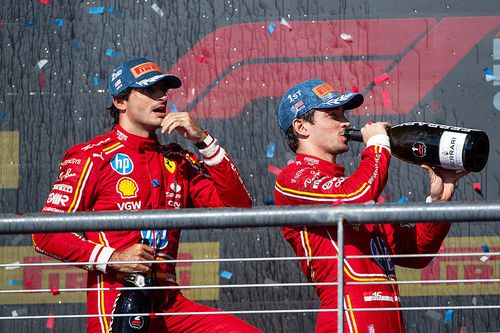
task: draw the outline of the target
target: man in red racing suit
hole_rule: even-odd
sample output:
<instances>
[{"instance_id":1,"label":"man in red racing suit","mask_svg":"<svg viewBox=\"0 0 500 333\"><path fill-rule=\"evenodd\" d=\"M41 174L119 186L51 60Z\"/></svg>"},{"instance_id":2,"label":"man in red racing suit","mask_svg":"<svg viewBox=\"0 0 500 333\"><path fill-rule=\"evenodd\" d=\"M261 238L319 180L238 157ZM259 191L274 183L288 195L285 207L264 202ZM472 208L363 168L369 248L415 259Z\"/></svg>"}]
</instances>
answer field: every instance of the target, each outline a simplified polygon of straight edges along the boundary
<instances>
[{"instance_id":1,"label":"man in red racing suit","mask_svg":"<svg viewBox=\"0 0 500 333\"><path fill-rule=\"evenodd\" d=\"M343 111L360 106L364 99L359 94L347 93L340 96L324 81L312 79L291 88L285 95L280 105L279 116L280 127L286 135L289 146L297 153L295 161L284 168L275 182L275 205L302 205L376 202L386 184L391 154L389 140L384 128L391 126L386 123L367 124L362 130L366 146L361 155L361 161L357 170L347 178L344 173L344 168L335 162L336 156L348 150L347 141L343 133L349 125ZM370 282L396 281L394 264L414 268L424 268L432 258L431 257L395 259L388 258L364 259L346 258L344 269L344 281L363 284L345 285L344 309L380 308L380 311L344 311L344 327L347 332L373 333L406 332L401 311L383 311L383 309L401 307L397 284L370 284ZM414 225L377 224L345 225L344 256L437 253L450 227L450 223L418 223ZM304 227L283 227L283 234L298 256L308 258L322 256L338 256L336 226ZM299 262L308 281L320 283L337 282L337 259L306 259ZM449 200L453 194L455 182L464 174L439 169L435 171L427 166L422 166L429 172L431 180L431 195L427 201ZM316 286L316 292L320 299L320 309L337 309L337 286ZM337 332L337 312L319 312L315 332Z\"/></svg>"},{"instance_id":2,"label":"man in red racing suit","mask_svg":"<svg viewBox=\"0 0 500 333\"><path fill-rule=\"evenodd\" d=\"M157 65L144 58L129 61L115 70L112 77L119 77L128 90L129 96L119 95L111 79L110 91L120 113L115 119L118 123L111 132L70 148L61 162L58 176L42 212L112 211L116 210L177 209L188 207L251 207L251 198L234 163L217 141L199 127L186 113L166 114L167 90L181 86L178 78L162 72ZM138 230L132 231L86 232L82 235L72 233L33 234L33 243L37 251L63 261L96 263L81 266L89 271L87 284L89 288L112 288L110 291L89 291L87 295L88 315L100 315L88 318L88 332L109 332L111 324L110 315L119 292L115 288L124 286L125 273L138 272L152 273L153 285L176 286L175 264L168 262L177 258L180 230ZM153 318L150 332L261 332L254 327L233 316L225 315L160 316ZM176 289L153 291L153 312L204 312L216 310L188 300ZM177 130L196 143L204 159L204 163L199 162L194 155L177 144L160 145L154 131L161 126L163 132ZM154 260L163 261L153 266L144 264L111 264L112 261ZM124 76L139 66L143 66L138 78ZM149 238L151 247L138 243L139 238ZM120 109L124 101L128 103L125 110ZM135 112L141 112L141 117L133 118Z\"/></svg>"}]
</instances>

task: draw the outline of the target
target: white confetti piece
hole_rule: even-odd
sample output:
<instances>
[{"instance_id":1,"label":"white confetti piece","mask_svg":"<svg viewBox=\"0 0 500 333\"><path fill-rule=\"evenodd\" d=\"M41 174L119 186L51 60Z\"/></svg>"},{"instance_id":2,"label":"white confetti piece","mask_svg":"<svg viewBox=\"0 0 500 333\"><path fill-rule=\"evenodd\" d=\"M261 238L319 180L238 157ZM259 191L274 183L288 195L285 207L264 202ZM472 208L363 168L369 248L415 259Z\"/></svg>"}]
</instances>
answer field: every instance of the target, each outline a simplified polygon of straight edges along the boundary
<instances>
[{"instance_id":1,"label":"white confetti piece","mask_svg":"<svg viewBox=\"0 0 500 333\"><path fill-rule=\"evenodd\" d=\"M21 263L18 261L13 263L12 263L7 266L5 266L5 269L8 270L12 270L20 268L19 264Z\"/></svg>"},{"instance_id":2,"label":"white confetti piece","mask_svg":"<svg viewBox=\"0 0 500 333\"><path fill-rule=\"evenodd\" d=\"M344 41L351 42L353 41L353 39L352 35L345 33L341 33L340 36L340 38L344 40Z\"/></svg>"},{"instance_id":3,"label":"white confetti piece","mask_svg":"<svg viewBox=\"0 0 500 333\"><path fill-rule=\"evenodd\" d=\"M37 66L40 71L48 62L48 60L44 59L40 59L42 60L39 60L36 66Z\"/></svg>"},{"instance_id":4,"label":"white confetti piece","mask_svg":"<svg viewBox=\"0 0 500 333\"><path fill-rule=\"evenodd\" d=\"M153 3L153 5L151 7L154 11L160 15L160 17L163 17L164 15L164 13L160 7L155 3Z\"/></svg>"}]
</instances>

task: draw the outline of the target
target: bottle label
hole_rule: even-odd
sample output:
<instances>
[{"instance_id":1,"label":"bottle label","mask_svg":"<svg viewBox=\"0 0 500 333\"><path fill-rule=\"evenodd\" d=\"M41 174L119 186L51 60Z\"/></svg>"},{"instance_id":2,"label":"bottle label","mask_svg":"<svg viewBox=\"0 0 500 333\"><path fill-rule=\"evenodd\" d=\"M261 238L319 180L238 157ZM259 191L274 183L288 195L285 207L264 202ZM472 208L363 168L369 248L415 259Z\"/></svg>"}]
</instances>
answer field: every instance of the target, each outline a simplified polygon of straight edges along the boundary
<instances>
[{"instance_id":1,"label":"bottle label","mask_svg":"<svg viewBox=\"0 0 500 333\"><path fill-rule=\"evenodd\" d=\"M464 171L463 162L462 156L463 154L463 150L467 134L463 133L444 131L440 139L439 148L439 155L440 163L443 168Z\"/></svg>"}]
</instances>

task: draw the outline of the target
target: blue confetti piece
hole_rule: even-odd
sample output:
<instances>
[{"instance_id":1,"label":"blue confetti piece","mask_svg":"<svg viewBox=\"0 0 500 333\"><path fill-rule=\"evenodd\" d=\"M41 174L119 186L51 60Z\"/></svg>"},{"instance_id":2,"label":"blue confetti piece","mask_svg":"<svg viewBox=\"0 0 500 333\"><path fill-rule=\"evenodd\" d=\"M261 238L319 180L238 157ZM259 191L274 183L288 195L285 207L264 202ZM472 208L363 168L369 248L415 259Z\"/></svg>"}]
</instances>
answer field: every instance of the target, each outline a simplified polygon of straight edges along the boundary
<instances>
[{"instance_id":1,"label":"blue confetti piece","mask_svg":"<svg viewBox=\"0 0 500 333\"><path fill-rule=\"evenodd\" d=\"M96 86L98 86L100 81L98 77L99 76L93 76L92 79L92 83Z\"/></svg>"},{"instance_id":2,"label":"blue confetti piece","mask_svg":"<svg viewBox=\"0 0 500 333\"><path fill-rule=\"evenodd\" d=\"M0 119L1 119L7 116L7 112L3 111L0 111Z\"/></svg>"},{"instance_id":3,"label":"blue confetti piece","mask_svg":"<svg viewBox=\"0 0 500 333\"><path fill-rule=\"evenodd\" d=\"M79 43L77 39L73 39L71 42L71 46L76 52L80 52L81 51Z\"/></svg>"},{"instance_id":4,"label":"blue confetti piece","mask_svg":"<svg viewBox=\"0 0 500 333\"><path fill-rule=\"evenodd\" d=\"M269 34L272 34L276 28L276 25L274 23L270 23L267 28Z\"/></svg>"},{"instance_id":5,"label":"blue confetti piece","mask_svg":"<svg viewBox=\"0 0 500 333\"><path fill-rule=\"evenodd\" d=\"M488 68L486 66L483 70L484 74L494 76L493 72Z\"/></svg>"},{"instance_id":6,"label":"blue confetti piece","mask_svg":"<svg viewBox=\"0 0 500 333\"><path fill-rule=\"evenodd\" d=\"M266 157L269 158L273 158L274 156L276 144L272 142L267 145L267 150Z\"/></svg>"},{"instance_id":7,"label":"blue confetti piece","mask_svg":"<svg viewBox=\"0 0 500 333\"><path fill-rule=\"evenodd\" d=\"M122 53L118 51L115 51L111 49L107 49L105 53L107 56L116 58L120 58L122 55Z\"/></svg>"},{"instance_id":8,"label":"blue confetti piece","mask_svg":"<svg viewBox=\"0 0 500 333\"><path fill-rule=\"evenodd\" d=\"M32 27L36 25L37 24L37 20L33 18L28 20L24 23L24 27Z\"/></svg>"},{"instance_id":9,"label":"blue confetti piece","mask_svg":"<svg viewBox=\"0 0 500 333\"><path fill-rule=\"evenodd\" d=\"M220 272L220 276L225 279L230 280L232 277L232 273L228 271L223 270L221 271Z\"/></svg>"},{"instance_id":10,"label":"blue confetti piece","mask_svg":"<svg viewBox=\"0 0 500 333\"><path fill-rule=\"evenodd\" d=\"M488 246L489 245L485 245L481 246L481 247L483 251L483 252L488 253L490 252L490 250Z\"/></svg>"},{"instance_id":11,"label":"blue confetti piece","mask_svg":"<svg viewBox=\"0 0 500 333\"><path fill-rule=\"evenodd\" d=\"M113 14L114 10L114 6L110 6L108 9L108 13Z\"/></svg>"},{"instance_id":12,"label":"blue confetti piece","mask_svg":"<svg viewBox=\"0 0 500 333\"><path fill-rule=\"evenodd\" d=\"M399 204L403 204L409 201L409 198L407 197L403 197L399 199L398 202Z\"/></svg>"},{"instance_id":13,"label":"blue confetti piece","mask_svg":"<svg viewBox=\"0 0 500 333\"><path fill-rule=\"evenodd\" d=\"M61 19L54 19L53 21L54 25L59 26L57 27L62 27L63 25L63 21L65 20Z\"/></svg>"},{"instance_id":14,"label":"blue confetti piece","mask_svg":"<svg viewBox=\"0 0 500 333\"><path fill-rule=\"evenodd\" d=\"M8 282L10 287L17 286L23 286L23 280L9 279L9 281Z\"/></svg>"},{"instance_id":15,"label":"blue confetti piece","mask_svg":"<svg viewBox=\"0 0 500 333\"><path fill-rule=\"evenodd\" d=\"M170 105L171 112L178 112L178 109L175 103L171 102Z\"/></svg>"},{"instance_id":16,"label":"blue confetti piece","mask_svg":"<svg viewBox=\"0 0 500 333\"><path fill-rule=\"evenodd\" d=\"M446 323L450 323L452 321L453 317L453 310L447 310L445 316L444 322Z\"/></svg>"},{"instance_id":17,"label":"blue confetti piece","mask_svg":"<svg viewBox=\"0 0 500 333\"><path fill-rule=\"evenodd\" d=\"M269 200L264 200L264 204L267 205L275 205L275 201L272 199L267 199Z\"/></svg>"},{"instance_id":18,"label":"blue confetti piece","mask_svg":"<svg viewBox=\"0 0 500 333\"><path fill-rule=\"evenodd\" d=\"M155 188L160 186L160 184L158 180L154 179L153 181L152 179L152 183Z\"/></svg>"},{"instance_id":19,"label":"blue confetti piece","mask_svg":"<svg viewBox=\"0 0 500 333\"><path fill-rule=\"evenodd\" d=\"M91 14L104 14L104 7L91 7L88 9L88 13Z\"/></svg>"}]
</instances>

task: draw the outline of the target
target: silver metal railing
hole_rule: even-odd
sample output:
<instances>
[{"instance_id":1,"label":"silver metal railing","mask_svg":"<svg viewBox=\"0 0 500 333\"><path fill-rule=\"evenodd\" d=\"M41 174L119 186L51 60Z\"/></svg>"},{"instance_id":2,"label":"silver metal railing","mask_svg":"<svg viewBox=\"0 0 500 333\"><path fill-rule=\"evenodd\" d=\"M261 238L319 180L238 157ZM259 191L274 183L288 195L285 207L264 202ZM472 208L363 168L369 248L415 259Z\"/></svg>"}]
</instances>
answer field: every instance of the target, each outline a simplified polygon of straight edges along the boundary
<instances>
[{"instance_id":1,"label":"silver metal railing","mask_svg":"<svg viewBox=\"0 0 500 333\"><path fill-rule=\"evenodd\" d=\"M310 226L337 225L338 245L339 250L338 257L338 299L337 310L338 332L344 332L343 323L344 303L344 278L343 273L344 259L344 224L386 223L445 222L500 222L500 202L449 202L443 203L421 204L417 203L373 205L347 205L335 206L323 205L287 207L279 206L268 206L249 209L231 208L209 209L158 210L125 212L102 212L63 214L52 214L30 213L21 215L15 214L0 214L0 234L95 231L153 229L186 229L251 228L306 225Z\"/></svg>"}]
</instances>

